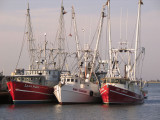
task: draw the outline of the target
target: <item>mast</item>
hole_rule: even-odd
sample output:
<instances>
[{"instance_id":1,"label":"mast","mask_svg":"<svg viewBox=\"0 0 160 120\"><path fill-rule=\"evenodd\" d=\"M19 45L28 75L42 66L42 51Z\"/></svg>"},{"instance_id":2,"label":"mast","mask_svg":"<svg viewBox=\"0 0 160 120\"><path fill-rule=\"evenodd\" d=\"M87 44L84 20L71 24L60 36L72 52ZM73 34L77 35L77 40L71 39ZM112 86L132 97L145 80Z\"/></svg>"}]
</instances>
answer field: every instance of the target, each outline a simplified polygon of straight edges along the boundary
<instances>
[{"instance_id":1,"label":"mast","mask_svg":"<svg viewBox=\"0 0 160 120\"><path fill-rule=\"evenodd\" d=\"M110 16L110 0L108 0L106 5L108 6L108 14L107 19L108 17L107 21L108 29L108 33L109 47L109 71L110 77L114 76L112 74L112 48L111 35L111 29Z\"/></svg>"},{"instance_id":2,"label":"mast","mask_svg":"<svg viewBox=\"0 0 160 120\"><path fill-rule=\"evenodd\" d=\"M65 9L64 11L63 1L64 0L62 0L61 5L61 10L59 22L59 28L57 38L58 36L57 40L58 38L58 69L61 70L62 70L64 62L64 58L65 59L64 57L66 57L62 54L64 54L64 43L65 37L64 33L65 35L64 24L64 14L66 14Z\"/></svg>"},{"instance_id":3,"label":"mast","mask_svg":"<svg viewBox=\"0 0 160 120\"><path fill-rule=\"evenodd\" d=\"M90 78L91 78L92 73L95 66L95 61L97 57L98 48L101 35L102 28L103 24L103 20L105 16L105 11L104 13L105 7L105 5L103 5L101 16L100 25L99 24L98 35L96 45L94 53L93 60L90 73ZM89 79L89 80L90 80L90 79Z\"/></svg>"},{"instance_id":4,"label":"mast","mask_svg":"<svg viewBox=\"0 0 160 120\"><path fill-rule=\"evenodd\" d=\"M138 7L138 14L137 19L136 32L136 36L135 49L135 54L134 67L134 80L136 80L136 67L137 57L138 45L139 35L140 29L139 31L140 21L141 7L142 3L143 4L142 0L139 0Z\"/></svg>"},{"instance_id":5,"label":"mast","mask_svg":"<svg viewBox=\"0 0 160 120\"><path fill-rule=\"evenodd\" d=\"M27 33L26 31L27 34L28 48L30 58L30 62L31 66L30 64L30 69L35 69L36 65L35 64L36 55L35 51L36 53L35 44L35 40L33 39L33 35L31 22L30 11L29 7L29 3L28 2L27 15Z\"/></svg>"},{"instance_id":6,"label":"mast","mask_svg":"<svg viewBox=\"0 0 160 120\"><path fill-rule=\"evenodd\" d=\"M44 51L44 57L45 61L44 59L45 65L46 66L44 66L46 70L47 61L46 56L46 48L47 44L46 37L47 34L46 33L44 34L45 38Z\"/></svg>"},{"instance_id":7,"label":"mast","mask_svg":"<svg viewBox=\"0 0 160 120\"><path fill-rule=\"evenodd\" d=\"M74 28L75 36L76 44L77 52L78 62L80 58L80 51L79 44L78 35L76 21L74 8L72 5L72 17Z\"/></svg>"}]
</instances>

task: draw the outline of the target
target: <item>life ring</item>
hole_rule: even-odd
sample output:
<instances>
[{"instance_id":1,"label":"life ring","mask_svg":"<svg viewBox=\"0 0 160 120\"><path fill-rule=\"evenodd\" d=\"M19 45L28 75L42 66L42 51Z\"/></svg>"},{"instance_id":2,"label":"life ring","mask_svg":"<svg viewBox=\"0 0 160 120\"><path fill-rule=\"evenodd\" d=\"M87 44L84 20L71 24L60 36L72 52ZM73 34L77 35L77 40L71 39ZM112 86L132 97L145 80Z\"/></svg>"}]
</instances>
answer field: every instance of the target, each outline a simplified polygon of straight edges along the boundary
<instances>
[{"instance_id":1,"label":"life ring","mask_svg":"<svg viewBox=\"0 0 160 120\"><path fill-rule=\"evenodd\" d=\"M93 91L90 91L90 96L93 96Z\"/></svg>"}]
</instances>

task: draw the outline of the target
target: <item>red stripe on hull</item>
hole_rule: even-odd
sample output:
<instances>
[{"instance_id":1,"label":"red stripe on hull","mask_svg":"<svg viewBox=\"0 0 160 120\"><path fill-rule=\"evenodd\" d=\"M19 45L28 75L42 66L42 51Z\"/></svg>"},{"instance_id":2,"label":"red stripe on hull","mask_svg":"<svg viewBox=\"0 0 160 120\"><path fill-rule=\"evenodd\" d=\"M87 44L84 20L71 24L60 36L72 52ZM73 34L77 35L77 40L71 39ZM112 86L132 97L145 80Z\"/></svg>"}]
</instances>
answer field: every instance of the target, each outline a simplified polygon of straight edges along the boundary
<instances>
[{"instance_id":1,"label":"red stripe on hull","mask_svg":"<svg viewBox=\"0 0 160 120\"><path fill-rule=\"evenodd\" d=\"M38 102L42 100L42 101L45 100L52 100L53 98L53 88L46 86L37 85L28 83L18 82L13 81L9 81L7 84L9 92L10 92L11 96L13 101L18 101L16 100L21 101L21 100L24 101L30 101L34 100L35 101L37 100Z\"/></svg>"},{"instance_id":2,"label":"red stripe on hull","mask_svg":"<svg viewBox=\"0 0 160 120\"><path fill-rule=\"evenodd\" d=\"M105 103L111 103L122 104L137 103L143 103L144 99L142 95L139 95L133 92L123 89L110 85L106 86L108 85L104 85L100 90L101 96L104 104Z\"/></svg>"}]
</instances>

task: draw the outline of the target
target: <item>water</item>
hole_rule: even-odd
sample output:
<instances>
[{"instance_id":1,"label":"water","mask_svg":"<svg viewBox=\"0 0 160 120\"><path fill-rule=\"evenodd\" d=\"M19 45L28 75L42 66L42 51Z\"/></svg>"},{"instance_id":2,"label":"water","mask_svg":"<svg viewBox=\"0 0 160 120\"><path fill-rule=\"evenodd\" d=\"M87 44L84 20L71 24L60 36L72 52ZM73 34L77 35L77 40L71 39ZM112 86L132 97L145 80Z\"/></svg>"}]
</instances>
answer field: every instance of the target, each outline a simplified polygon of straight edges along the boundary
<instances>
[{"instance_id":1,"label":"water","mask_svg":"<svg viewBox=\"0 0 160 120\"><path fill-rule=\"evenodd\" d=\"M148 92L148 99L146 99L144 104L136 105L115 105L95 104L85 104L71 105L67 105L51 104L53 103L47 104L32 104L28 105L28 104L19 105L1 104L0 107L0 120L160 120L160 84L149 84L149 87L147 88Z\"/></svg>"}]
</instances>

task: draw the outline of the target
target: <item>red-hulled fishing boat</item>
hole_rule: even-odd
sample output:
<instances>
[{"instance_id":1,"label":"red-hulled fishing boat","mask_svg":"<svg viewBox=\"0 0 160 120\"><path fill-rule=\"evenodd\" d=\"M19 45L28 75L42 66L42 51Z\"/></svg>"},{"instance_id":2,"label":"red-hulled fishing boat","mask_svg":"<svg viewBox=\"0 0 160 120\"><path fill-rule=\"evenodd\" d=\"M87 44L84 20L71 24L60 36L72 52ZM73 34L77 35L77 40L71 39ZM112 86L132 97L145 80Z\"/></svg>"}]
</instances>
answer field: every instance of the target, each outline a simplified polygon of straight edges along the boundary
<instances>
[{"instance_id":1,"label":"red-hulled fishing boat","mask_svg":"<svg viewBox=\"0 0 160 120\"><path fill-rule=\"evenodd\" d=\"M120 43L121 46L117 49L113 49L111 45L112 41L111 43L110 22L110 0L107 1L108 11L108 29L109 53L109 61L108 66L109 66L107 75L106 77L102 79L101 88L100 86L100 91L103 102L103 103L107 103L109 104L113 103L120 104L141 103L145 102L144 101L144 98L142 80L140 79L138 80L136 76L138 71L136 68L137 64L137 60L139 64L140 63L139 58L143 58L144 53L145 49L143 48L144 47L140 48L139 41L139 33L140 19L140 15L142 0L139 0L138 15L137 22L136 37L135 48L132 49L128 48L128 45L126 41Z\"/></svg>"},{"instance_id":2,"label":"red-hulled fishing boat","mask_svg":"<svg viewBox=\"0 0 160 120\"><path fill-rule=\"evenodd\" d=\"M46 78L44 75L15 75L13 76L7 76L6 78L8 82L7 81L8 90L12 98L14 104L19 103L35 103L50 102L54 100L55 98L53 94L53 80L51 85L51 82L50 84L48 79L47 81ZM49 71L51 72L58 73L58 71ZM47 72L49 72L48 70Z\"/></svg>"},{"instance_id":3,"label":"red-hulled fishing boat","mask_svg":"<svg viewBox=\"0 0 160 120\"><path fill-rule=\"evenodd\" d=\"M53 86L54 86L59 83L60 71L57 67L56 69L56 63L53 58L53 49L51 49L47 48L46 33L45 36L45 45L39 49L36 49L35 42L34 38L33 40L32 25L31 27L30 12L29 5L28 3L27 16L27 30L25 33L26 37L27 35L28 49L30 58L30 62L31 64L29 68L29 70L20 69L16 69L15 72L13 72L11 76L8 76L6 77L8 89L13 101L13 103L35 103L48 102L53 100L54 97L56 99L53 94ZM20 54L21 56L21 52L22 52L21 50Z\"/></svg>"}]
</instances>

